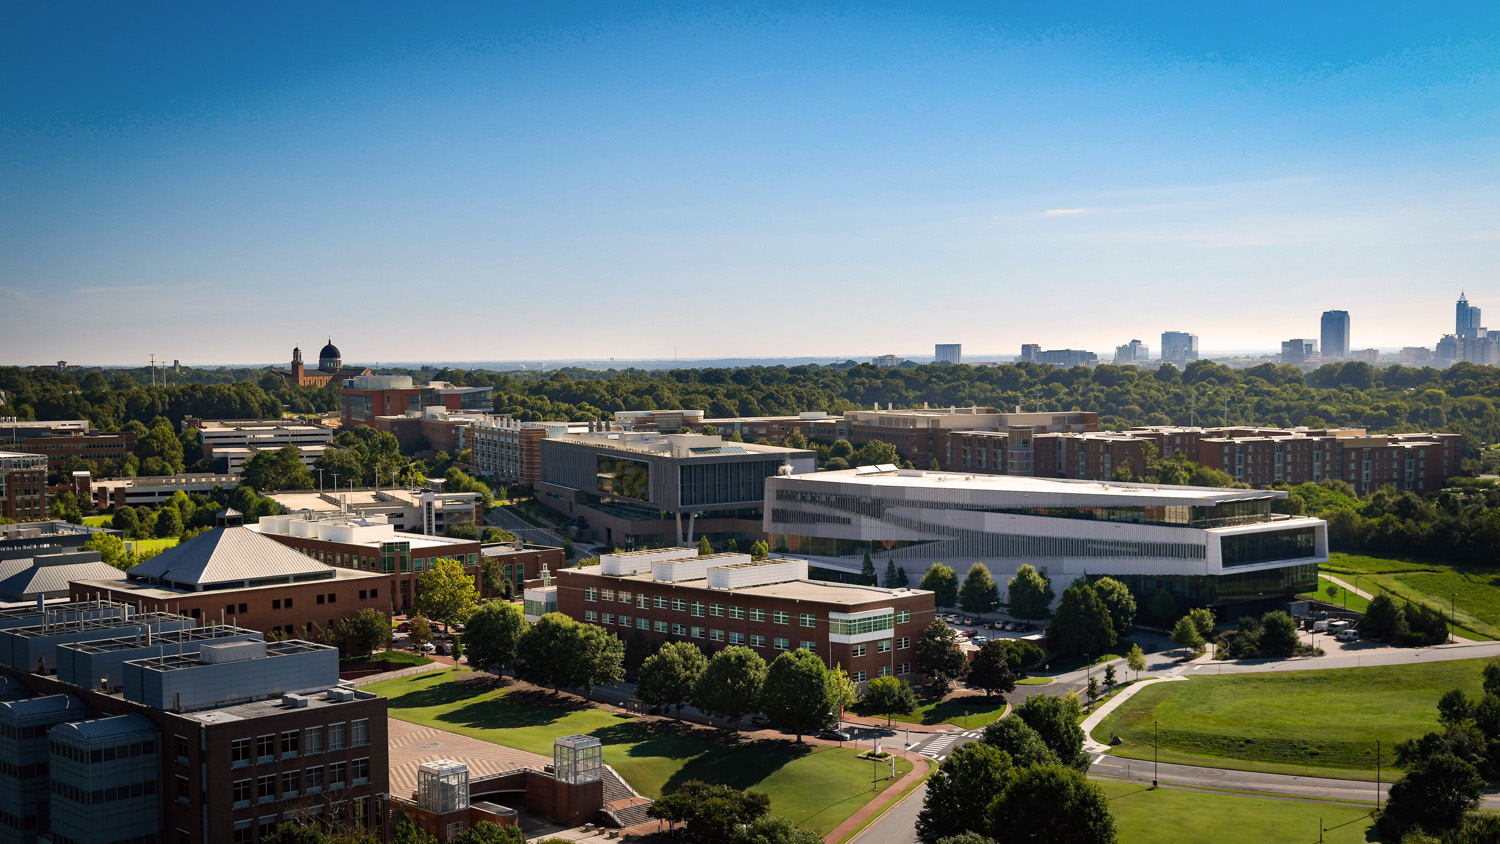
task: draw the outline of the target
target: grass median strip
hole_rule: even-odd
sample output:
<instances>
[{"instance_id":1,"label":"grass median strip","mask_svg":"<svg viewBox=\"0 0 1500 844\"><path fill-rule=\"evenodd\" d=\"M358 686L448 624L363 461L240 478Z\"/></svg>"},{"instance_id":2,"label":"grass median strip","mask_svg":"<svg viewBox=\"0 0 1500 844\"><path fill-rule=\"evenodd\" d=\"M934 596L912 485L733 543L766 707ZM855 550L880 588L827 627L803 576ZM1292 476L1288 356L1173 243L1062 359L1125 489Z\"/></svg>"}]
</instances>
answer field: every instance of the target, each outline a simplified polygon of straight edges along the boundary
<instances>
[{"instance_id":1,"label":"grass median strip","mask_svg":"<svg viewBox=\"0 0 1500 844\"><path fill-rule=\"evenodd\" d=\"M375 684L365 689L387 696L392 717L551 757L554 738L572 734L591 734L603 741L605 761L641 793L655 797L692 778L770 794L773 812L825 835L890 785L890 762L858 760L857 749L796 744L790 739L736 739L731 736L663 721L650 722L600 709L576 699L499 683L487 675L451 669ZM897 759L896 779L910 772L912 763Z\"/></svg>"}]
</instances>

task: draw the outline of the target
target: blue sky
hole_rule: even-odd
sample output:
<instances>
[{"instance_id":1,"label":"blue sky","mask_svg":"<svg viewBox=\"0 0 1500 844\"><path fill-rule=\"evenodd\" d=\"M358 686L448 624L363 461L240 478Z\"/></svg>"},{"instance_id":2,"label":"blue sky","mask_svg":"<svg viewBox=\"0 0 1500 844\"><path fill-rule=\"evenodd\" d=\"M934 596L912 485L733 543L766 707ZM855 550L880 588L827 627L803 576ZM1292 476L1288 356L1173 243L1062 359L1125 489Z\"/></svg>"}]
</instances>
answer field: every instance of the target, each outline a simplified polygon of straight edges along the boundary
<instances>
[{"instance_id":1,"label":"blue sky","mask_svg":"<svg viewBox=\"0 0 1500 844\"><path fill-rule=\"evenodd\" d=\"M929 353L934 342L962 342L967 352L1014 353L1024 341L1110 353L1115 345L1173 328L1198 332L1206 349L1270 348L1289 336L1315 336L1322 309L1349 309L1355 346L1430 345L1452 326L1452 302L1461 288L1500 323L1500 4L1053 4L740 6L587 4L13 4L0 40L0 361L138 363L151 354L196 363L279 361L332 335L350 361L762 356Z\"/></svg>"}]
</instances>

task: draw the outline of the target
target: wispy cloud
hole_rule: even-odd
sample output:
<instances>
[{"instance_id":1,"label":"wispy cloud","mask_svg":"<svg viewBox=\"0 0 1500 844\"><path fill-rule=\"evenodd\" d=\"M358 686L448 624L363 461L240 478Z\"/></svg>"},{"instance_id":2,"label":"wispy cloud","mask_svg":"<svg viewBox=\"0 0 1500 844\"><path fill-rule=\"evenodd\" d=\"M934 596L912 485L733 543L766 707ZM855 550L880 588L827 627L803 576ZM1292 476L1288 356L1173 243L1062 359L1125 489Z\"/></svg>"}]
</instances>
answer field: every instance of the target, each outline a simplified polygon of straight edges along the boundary
<instances>
[{"instance_id":1,"label":"wispy cloud","mask_svg":"<svg viewBox=\"0 0 1500 844\"><path fill-rule=\"evenodd\" d=\"M1074 215L1088 213L1091 209L1081 208L1073 209L1050 209L1043 212L1044 216L1057 216Z\"/></svg>"},{"instance_id":2,"label":"wispy cloud","mask_svg":"<svg viewBox=\"0 0 1500 844\"><path fill-rule=\"evenodd\" d=\"M12 298L22 303L32 304L36 301L35 297L26 291L16 288L4 286L0 286L0 295L4 295Z\"/></svg>"}]
</instances>

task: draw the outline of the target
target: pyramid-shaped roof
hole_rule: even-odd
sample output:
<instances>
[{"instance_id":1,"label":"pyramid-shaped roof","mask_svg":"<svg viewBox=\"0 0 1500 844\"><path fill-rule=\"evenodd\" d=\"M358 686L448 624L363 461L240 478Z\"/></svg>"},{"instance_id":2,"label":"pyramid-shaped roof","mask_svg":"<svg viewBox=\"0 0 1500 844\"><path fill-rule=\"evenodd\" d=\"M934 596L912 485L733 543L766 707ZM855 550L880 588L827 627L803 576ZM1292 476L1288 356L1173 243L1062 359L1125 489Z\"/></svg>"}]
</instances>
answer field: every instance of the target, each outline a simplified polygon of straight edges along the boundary
<instances>
[{"instance_id":1,"label":"pyramid-shaped roof","mask_svg":"<svg viewBox=\"0 0 1500 844\"><path fill-rule=\"evenodd\" d=\"M335 577L336 570L257 532L244 527L221 527L209 530L130 569L128 575L131 580L141 580L184 589L197 590L224 585L257 585L275 582L288 582Z\"/></svg>"}]
</instances>

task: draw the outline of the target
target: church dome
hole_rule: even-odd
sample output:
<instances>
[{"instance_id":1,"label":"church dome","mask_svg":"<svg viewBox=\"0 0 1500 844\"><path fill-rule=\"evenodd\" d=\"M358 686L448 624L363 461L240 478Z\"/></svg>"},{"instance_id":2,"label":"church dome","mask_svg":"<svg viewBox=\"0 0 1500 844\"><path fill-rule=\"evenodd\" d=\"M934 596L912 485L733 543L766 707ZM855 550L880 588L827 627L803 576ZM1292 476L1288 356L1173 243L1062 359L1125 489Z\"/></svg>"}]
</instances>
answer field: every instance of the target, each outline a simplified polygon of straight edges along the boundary
<instances>
[{"instance_id":1,"label":"church dome","mask_svg":"<svg viewBox=\"0 0 1500 844\"><path fill-rule=\"evenodd\" d=\"M335 372L341 368L341 354L339 349L331 343L331 337L328 344L324 346L319 355L319 369L324 371Z\"/></svg>"}]
</instances>

